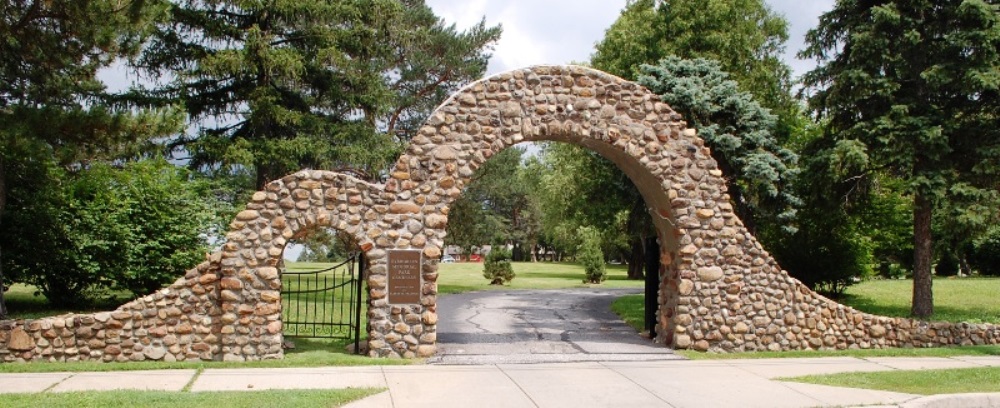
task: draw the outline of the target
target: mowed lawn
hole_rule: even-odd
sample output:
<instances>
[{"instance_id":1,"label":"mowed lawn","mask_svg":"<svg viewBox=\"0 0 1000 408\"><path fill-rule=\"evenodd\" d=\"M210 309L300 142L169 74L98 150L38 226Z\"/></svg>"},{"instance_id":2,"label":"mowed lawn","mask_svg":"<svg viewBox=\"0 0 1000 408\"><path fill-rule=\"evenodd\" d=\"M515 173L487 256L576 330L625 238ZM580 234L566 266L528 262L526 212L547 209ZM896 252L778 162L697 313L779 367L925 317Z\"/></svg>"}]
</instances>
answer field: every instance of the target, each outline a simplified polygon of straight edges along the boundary
<instances>
[{"instance_id":1,"label":"mowed lawn","mask_svg":"<svg viewBox=\"0 0 1000 408\"><path fill-rule=\"evenodd\" d=\"M484 263L478 262L440 263L438 282L440 293L457 293L481 290L516 289L554 289L598 287L603 288L643 288L644 280L628 280L626 265L607 265L608 280L601 284L584 284L584 270L580 265L571 263L535 262L513 262L512 266L516 276L508 285L490 285L488 280L483 277Z\"/></svg>"},{"instance_id":2,"label":"mowed lawn","mask_svg":"<svg viewBox=\"0 0 1000 408\"><path fill-rule=\"evenodd\" d=\"M828 375L816 375L781 379L783 380L841 387L863 388L926 395L959 393L1000 392L1000 367L976 367L970 368L912 371L866 372L841 373Z\"/></svg>"},{"instance_id":3,"label":"mowed lawn","mask_svg":"<svg viewBox=\"0 0 1000 408\"><path fill-rule=\"evenodd\" d=\"M930 320L938 321L984 323L1000 323L1000 278L937 278L933 280L934 314ZM844 297L838 301L844 304L869 313L899 317L909 317L912 297L912 280L871 280L849 287Z\"/></svg>"}]
</instances>

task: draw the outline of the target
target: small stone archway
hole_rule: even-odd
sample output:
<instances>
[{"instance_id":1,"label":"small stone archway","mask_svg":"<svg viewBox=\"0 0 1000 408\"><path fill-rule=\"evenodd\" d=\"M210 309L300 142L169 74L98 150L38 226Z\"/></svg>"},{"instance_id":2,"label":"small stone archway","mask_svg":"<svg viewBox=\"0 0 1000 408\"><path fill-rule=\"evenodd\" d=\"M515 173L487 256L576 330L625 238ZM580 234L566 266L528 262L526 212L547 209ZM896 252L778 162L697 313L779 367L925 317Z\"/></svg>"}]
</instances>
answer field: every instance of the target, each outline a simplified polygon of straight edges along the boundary
<instances>
[{"instance_id":1,"label":"small stone archway","mask_svg":"<svg viewBox=\"0 0 1000 408\"><path fill-rule=\"evenodd\" d=\"M30 321L0 322L0 361L65 360L131 361L200 359L243 361L283 357L279 262L287 242L315 227L331 227L354 236L369 259L369 355L375 357L426 357L436 353L438 259L444 244L449 206L462 192L476 169L497 152L524 141L561 141L590 148L615 163L637 186L650 210L661 242L658 328L661 341L671 348L723 352L780 350L909 347L1000 343L1000 328L991 324L933 323L871 315L838 304L815 293L783 271L734 214L721 172L703 142L678 114L643 87L594 69L576 66L539 66L502 73L477 81L453 95L433 112L395 164L385 185L367 183L346 174L306 169L270 183L236 216L222 248L169 287L105 313L63 316ZM423 254L417 303L392 304L387 296L390 279L388 252L401 249L417 250Z\"/></svg>"}]
</instances>

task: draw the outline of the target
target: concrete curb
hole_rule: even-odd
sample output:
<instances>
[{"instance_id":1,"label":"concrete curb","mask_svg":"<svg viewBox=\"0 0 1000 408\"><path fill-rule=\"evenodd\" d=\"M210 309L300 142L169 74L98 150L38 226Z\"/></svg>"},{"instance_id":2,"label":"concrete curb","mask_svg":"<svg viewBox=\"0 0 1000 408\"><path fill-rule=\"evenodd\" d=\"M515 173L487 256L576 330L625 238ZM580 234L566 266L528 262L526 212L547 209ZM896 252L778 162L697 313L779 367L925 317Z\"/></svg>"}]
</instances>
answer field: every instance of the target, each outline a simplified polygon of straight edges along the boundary
<instances>
[{"instance_id":1,"label":"concrete curb","mask_svg":"<svg viewBox=\"0 0 1000 408\"><path fill-rule=\"evenodd\" d=\"M1000 393L969 393L967 394L944 394L922 397L899 405L900 408L1000 408Z\"/></svg>"}]
</instances>

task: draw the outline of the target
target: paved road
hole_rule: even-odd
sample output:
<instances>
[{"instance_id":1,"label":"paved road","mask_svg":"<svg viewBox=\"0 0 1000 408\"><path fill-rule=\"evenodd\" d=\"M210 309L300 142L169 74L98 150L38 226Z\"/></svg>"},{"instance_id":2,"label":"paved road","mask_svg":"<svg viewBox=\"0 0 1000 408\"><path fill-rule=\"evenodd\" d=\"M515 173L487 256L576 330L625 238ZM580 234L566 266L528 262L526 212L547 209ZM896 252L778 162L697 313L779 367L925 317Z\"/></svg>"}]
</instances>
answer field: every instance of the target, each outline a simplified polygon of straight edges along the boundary
<instances>
[{"instance_id":1,"label":"paved road","mask_svg":"<svg viewBox=\"0 0 1000 408\"><path fill-rule=\"evenodd\" d=\"M640 337L611 311L610 304L620 295L642 293L635 289L565 289L567 290L485 291L441 296L438 301L438 355L429 361L438 364L494 364L605 361L644 361L681 359L669 349Z\"/></svg>"}]
</instances>

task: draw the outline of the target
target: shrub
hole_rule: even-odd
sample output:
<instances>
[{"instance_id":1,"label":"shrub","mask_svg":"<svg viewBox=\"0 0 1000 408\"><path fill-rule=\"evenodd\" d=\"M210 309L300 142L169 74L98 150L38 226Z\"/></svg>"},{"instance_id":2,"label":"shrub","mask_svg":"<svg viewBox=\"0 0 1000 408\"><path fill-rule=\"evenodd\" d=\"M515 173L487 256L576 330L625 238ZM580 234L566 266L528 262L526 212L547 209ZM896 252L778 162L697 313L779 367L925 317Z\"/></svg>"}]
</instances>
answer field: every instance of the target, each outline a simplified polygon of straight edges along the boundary
<instances>
[{"instance_id":1,"label":"shrub","mask_svg":"<svg viewBox=\"0 0 1000 408\"><path fill-rule=\"evenodd\" d=\"M946 277L958 275L960 271L959 260L952 252L946 251L940 258L935 266L935 274L938 276Z\"/></svg>"},{"instance_id":2,"label":"shrub","mask_svg":"<svg viewBox=\"0 0 1000 408\"><path fill-rule=\"evenodd\" d=\"M991 276L1000 276L1000 227L994 226L988 232L974 241L972 250L969 255L969 261L973 269L977 270L980 275Z\"/></svg>"},{"instance_id":3,"label":"shrub","mask_svg":"<svg viewBox=\"0 0 1000 408\"><path fill-rule=\"evenodd\" d=\"M215 204L203 183L191 181L187 171L161 160L148 160L117 167L99 162L73 173L67 173L56 167L40 168L37 183L12 190L11 204L5 214L4 232L0 240L5 248L4 272L11 271L12 281L34 285L55 306L85 305L108 290L127 290L136 295L147 294L174 280L202 260L207 249L206 234L214 221Z\"/></svg>"},{"instance_id":4,"label":"shrub","mask_svg":"<svg viewBox=\"0 0 1000 408\"><path fill-rule=\"evenodd\" d=\"M490 285L502 285L511 281L515 278L515 274L512 269L511 262L512 255L510 250L502 246L494 245L486 258L484 265L484 271L483 276L490 281Z\"/></svg>"},{"instance_id":5,"label":"shrub","mask_svg":"<svg viewBox=\"0 0 1000 408\"><path fill-rule=\"evenodd\" d=\"M604 256L600 247L601 241L599 236L594 229L586 228L581 228L580 234L582 241L578 248L577 257L582 266L584 267L586 276L585 283L602 283L607 277L605 269Z\"/></svg>"}]
</instances>

